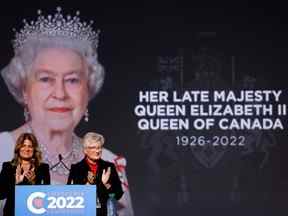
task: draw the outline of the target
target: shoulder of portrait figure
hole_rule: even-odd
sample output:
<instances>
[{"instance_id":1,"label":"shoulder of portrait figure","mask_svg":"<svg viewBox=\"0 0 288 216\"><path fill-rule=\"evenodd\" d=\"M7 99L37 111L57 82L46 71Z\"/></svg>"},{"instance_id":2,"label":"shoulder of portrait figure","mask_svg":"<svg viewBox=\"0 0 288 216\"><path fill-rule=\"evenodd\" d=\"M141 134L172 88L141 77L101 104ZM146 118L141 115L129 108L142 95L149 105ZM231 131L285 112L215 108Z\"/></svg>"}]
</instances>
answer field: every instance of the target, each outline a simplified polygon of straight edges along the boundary
<instances>
[{"instance_id":1,"label":"shoulder of portrait figure","mask_svg":"<svg viewBox=\"0 0 288 216\"><path fill-rule=\"evenodd\" d=\"M117 164L125 167L127 165L127 161L125 157L124 156L115 154L109 150L105 149L103 149L102 158L103 160L111 162L115 164Z\"/></svg>"}]
</instances>

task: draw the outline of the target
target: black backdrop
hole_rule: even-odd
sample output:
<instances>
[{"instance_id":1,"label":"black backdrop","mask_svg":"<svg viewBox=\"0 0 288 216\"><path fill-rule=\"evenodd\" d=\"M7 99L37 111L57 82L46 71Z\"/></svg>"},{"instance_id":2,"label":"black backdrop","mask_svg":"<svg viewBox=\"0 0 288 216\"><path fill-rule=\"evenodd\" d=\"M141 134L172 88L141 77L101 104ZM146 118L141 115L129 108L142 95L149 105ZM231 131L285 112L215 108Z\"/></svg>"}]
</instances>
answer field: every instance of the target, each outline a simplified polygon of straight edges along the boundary
<instances>
[{"instance_id":1,"label":"black backdrop","mask_svg":"<svg viewBox=\"0 0 288 216\"><path fill-rule=\"evenodd\" d=\"M89 105L90 115L89 123L81 122L77 130L80 136L90 129L103 133L107 139L106 146L114 152L125 156L128 162L127 171L135 215L205 215L286 215L287 209L286 205L288 180L286 172L287 156L287 131L268 131L261 133L262 139L260 146L267 145L268 151L255 147L251 154L243 156L237 149L229 149L209 168L205 167L188 149L178 148L171 141L171 137L175 136L174 132L152 131L141 132L137 127L137 119L134 114L134 108L137 103L138 91L144 89L158 89L161 75L159 68L159 58L167 56L182 56L182 70L186 87L197 88L197 83L193 82L197 63L192 57L203 48L220 63L220 69L216 66L216 70L222 71L217 76L221 80L218 84L228 88L235 88L241 85L240 80L244 77L254 79L254 87L271 89L278 88L286 92L287 73L287 25L285 9L280 6L263 5L255 7L244 5L201 5L187 6L180 3L157 2L147 3L110 5L96 2L86 3L54 2L50 1L46 3L26 3L16 8L17 3L2 7L0 23L1 29L0 40L0 62L1 68L7 64L13 53L10 41L14 37L12 28L20 29L21 18L34 18L39 8L46 12L54 13L56 6L62 6L64 12L74 14L75 10L80 10L82 19L94 20L97 28L101 29L99 57L106 70L106 79L102 90ZM9 94L1 78L0 83L0 95L1 99L0 114L1 118L0 125L1 130L12 130L24 122L22 109ZM231 73L232 65L235 71L234 84ZM178 84L179 74L172 78Z\"/></svg>"}]
</instances>

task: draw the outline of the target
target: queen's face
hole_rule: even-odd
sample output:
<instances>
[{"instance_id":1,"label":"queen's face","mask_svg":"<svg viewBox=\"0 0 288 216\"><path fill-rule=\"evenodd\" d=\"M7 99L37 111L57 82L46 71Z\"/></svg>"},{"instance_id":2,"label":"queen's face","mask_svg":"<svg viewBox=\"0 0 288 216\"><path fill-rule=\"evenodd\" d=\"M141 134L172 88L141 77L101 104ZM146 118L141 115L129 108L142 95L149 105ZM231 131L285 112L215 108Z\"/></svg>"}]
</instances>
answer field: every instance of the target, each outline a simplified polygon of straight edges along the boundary
<instances>
[{"instance_id":1,"label":"queen's face","mask_svg":"<svg viewBox=\"0 0 288 216\"><path fill-rule=\"evenodd\" d=\"M19 150L20 159L21 158L25 160L28 160L32 158L34 151L33 146L31 141L27 139L25 139L22 146Z\"/></svg>"},{"instance_id":2,"label":"queen's face","mask_svg":"<svg viewBox=\"0 0 288 216\"><path fill-rule=\"evenodd\" d=\"M61 48L48 48L40 51L35 59L23 93L25 102L26 102L31 116L31 120L34 125L54 131L58 131L73 130L79 122L85 111L88 103L87 66L82 57L77 53L69 49Z\"/></svg>"}]
</instances>

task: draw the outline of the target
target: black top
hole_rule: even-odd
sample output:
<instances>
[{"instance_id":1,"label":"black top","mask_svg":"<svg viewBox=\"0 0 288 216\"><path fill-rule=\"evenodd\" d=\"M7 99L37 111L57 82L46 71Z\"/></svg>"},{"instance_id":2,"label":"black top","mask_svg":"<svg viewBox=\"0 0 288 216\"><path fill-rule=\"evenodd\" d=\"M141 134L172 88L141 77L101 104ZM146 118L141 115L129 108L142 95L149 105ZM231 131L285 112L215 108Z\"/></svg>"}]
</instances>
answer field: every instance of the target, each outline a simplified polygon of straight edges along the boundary
<instances>
[{"instance_id":1,"label":"black top","mask_svg":"<svg viewBox=\"0 0 288 216\"><path fill-rule=\"evenodd\" d=\"M123 194L123 192L120 179L115 168L114 164L100 159L98 162L98 164L95 183L97 187L97 198L98 198L101 205L101 208L97 208L97 216L106 216L107 214L107 202L110 193L114 193L117 200L120 199ZM72 164L71 167L69 175L67 184L77 184L82 185L87 183L87 177L89 169L89 165L87 164L86 159L84 159L76 164ZM111 173L108 182L112 186L107 190L106 188L103 184L101 179L103 170L104 169L107 171L108 166L109 167L111 168Z\"/></svg>"},{"instance_id":2,"label":"black top","mask_svg":"<svg viewBox=\"0 0 288 216\"><path fill-rule=\"evenodd\" d=\"M4 213L3 216L13 216L14 214L15 190L15 182L16 166L13 166L11 162L4 162L2 166L2 169L0 175L0 199L7 199L6 202L3 213ZM49 165L45 163L41 163L40 166L35 169L36 180L35 183L36 185L45 184L50 184L50 180ZM31 185L31 184L25 176L24 179L21 183L17 184L19 185Z\"/></svg>"}]
</instances>

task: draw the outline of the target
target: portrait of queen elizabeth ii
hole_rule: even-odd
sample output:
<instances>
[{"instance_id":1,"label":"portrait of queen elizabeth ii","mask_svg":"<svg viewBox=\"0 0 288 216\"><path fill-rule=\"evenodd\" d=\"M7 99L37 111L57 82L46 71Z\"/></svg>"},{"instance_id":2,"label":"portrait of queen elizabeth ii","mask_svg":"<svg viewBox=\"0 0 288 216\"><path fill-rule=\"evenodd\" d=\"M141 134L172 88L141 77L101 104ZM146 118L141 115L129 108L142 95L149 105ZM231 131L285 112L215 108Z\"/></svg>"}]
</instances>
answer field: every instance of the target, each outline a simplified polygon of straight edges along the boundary
<instances>
[{"instance_id":1,"label":"portrait of queen elizabeth ii","mask_svg":"<svg viewBox=\"0 0 288 216\"><path fill-rule=\"evenodd\" d=\"M0 169L3 162L12 159L15 141L20 134L27 132L33 133L38 139L43 156L43 160L51 166L51 184L65 184L69 173L67 167L83 158L81 143L81 138L76 135L74 131L80 120L89 121L89 115L88 104L100 90L103 84L105 74L104 69L98 60L97 52L99 36L99 31L93 31L92 22L88 23L81 21L77 12L75 16L63 16L61 8L57 8L55 15L44 16L39 10L37 20L30 22L24 21L24 28L16 32L13 43L14 55L9 64L2 69L1 74L10 92L18 103L22 105L25 118L25 123L11 131L1 131L0 136ZM115 154L111 151L104 148L102 158L115 164L123 186L124 194L120 201L122 208L118 215L133 215L131 202L127 179L125 171L126 159ZM59 160L59 156L64 163L54 166Z\"/></svg>"}]
</instances>

